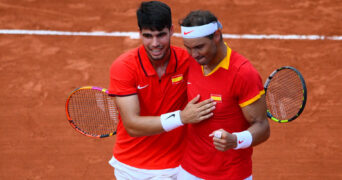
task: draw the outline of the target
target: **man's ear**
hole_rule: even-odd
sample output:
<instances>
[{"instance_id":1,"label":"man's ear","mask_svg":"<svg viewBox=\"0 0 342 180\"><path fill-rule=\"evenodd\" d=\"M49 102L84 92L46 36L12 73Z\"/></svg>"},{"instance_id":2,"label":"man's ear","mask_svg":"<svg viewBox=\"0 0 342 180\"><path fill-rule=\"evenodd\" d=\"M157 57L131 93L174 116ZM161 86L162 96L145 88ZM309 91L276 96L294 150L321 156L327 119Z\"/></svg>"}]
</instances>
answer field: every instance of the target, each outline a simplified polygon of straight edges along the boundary
<instances>
[{"instance_id":1,"label":"man's ear","mask_svg":"<svg viewBox=\"0 0 342 180\"><path fill-rule=\"evenodd\" d=\"M216 31L215 30L214 36L215 37L213 37L215 42L218 43L221 41L221 35L222 33L220 29Z\"/></svg>"},{"instance_id":2,"label":"man's ear","mask_svg":"<svg viewBox=\"0 0 342 180\"><path fill-rule=\"evenodd\" d=\"M170 36L172 36L174 32L174 27L175 26L171 25L170 30Z\"/></svg>"}]
</instances>

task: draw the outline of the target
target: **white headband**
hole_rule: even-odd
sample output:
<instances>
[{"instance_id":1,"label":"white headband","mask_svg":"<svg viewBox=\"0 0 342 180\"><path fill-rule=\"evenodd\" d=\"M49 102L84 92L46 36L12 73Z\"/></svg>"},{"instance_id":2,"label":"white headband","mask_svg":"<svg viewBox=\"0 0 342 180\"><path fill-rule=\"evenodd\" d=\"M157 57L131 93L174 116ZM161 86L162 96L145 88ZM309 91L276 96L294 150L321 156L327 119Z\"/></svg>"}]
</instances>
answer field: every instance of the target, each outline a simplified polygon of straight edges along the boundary
<instances>
[{"instance_id":1,"label":"white headband","mask_svg":"<svg viewBox=\"0 0 342 180\"><path fill-rule=\"evenodd\" d=\"M221 23L217 21L218 22L214 22L207 24L199 26L186 27L182 26L181 25L181 29L182 37L185 38L195 38L204 37L214 33L214 32L220 28L221 30L222 28L222 27Z\"/></svg>"}]
</instances>

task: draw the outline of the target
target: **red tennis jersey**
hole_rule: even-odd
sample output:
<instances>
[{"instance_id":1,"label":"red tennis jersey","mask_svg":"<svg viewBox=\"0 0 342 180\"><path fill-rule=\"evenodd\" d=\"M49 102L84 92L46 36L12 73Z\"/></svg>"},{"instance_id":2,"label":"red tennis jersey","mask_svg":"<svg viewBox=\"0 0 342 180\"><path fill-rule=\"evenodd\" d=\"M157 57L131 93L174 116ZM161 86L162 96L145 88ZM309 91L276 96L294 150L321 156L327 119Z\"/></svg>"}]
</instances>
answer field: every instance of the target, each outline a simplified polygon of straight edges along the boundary
<instances>
[{"instance_id":1,"label":"red tennis jersey","mask_svg":"<svg viewBox=\"0 0 342 180\"><path fill-rule=\"evenodd\" d=\"M250 104L257 100L264 92L262 81L258 73L249 61L234 51L227 47L227 55L212 72L205 76L203 73L203 69L195 60L191 60L189 64L188 98L191 99L200 93L202 100L212 97L217 103L213 117L200 123L188 125L187 141L187 145L181 165L184 169L195 176L209 180L211 179L220 180L218 179L241 180L247 178L252 174L252 148L236 150L230 150L223 152L216 150L213 144L212 137L208 137L210 133L221 128L231 133L247 130L250 125L244 117L241 108Z\"/></svg>"},{"instance_id":2,"label":"red tennis jersey","mask_svg":"<svg viewBox=\"0 0 342 180\"><path fill-rule=\"evenodd\" d=\"M187 102L187 88L188 64L189 54L184 50L177 47L171 46L171 56L165 74L159 78L148 57L144 47L140 47L123 54L114 61L110 70L110 81L109 94L113 96L127 96L137 94L139 100L141 116L159 116L165 113L183 109ZM159 169L174 168L179 166L185 145L184 136L185 138L185 128L180 127L169 132L151 136L135 137L131 137L126 131L120 118L117 130L116 141L113 150L113 154L116 159L123 163L137 168L146 169Z\"/></svg>"}]
</instances>

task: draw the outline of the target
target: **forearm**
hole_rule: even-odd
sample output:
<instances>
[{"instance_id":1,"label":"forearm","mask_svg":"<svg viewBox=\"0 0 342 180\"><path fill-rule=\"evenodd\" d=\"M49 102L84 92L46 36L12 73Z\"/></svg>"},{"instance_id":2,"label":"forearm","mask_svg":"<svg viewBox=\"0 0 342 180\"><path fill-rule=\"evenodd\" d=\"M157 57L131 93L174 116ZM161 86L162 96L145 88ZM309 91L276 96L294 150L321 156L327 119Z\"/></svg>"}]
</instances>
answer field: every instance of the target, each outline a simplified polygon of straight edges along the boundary
<instances>
[{"instance_id":1,"label":"forearm","mask_svg":"<svg viewBox=\"0 0 342 180\"><path fill-rule=\"evenodd\" d=\"M269 138L270 134L270 130L268 122L266 115L266 105L264 99L264 95L261 101L259 100L250 105L247 106L241 109L247 121L251 125L248 129L240 132L236 132L230 133L222 129L216 130L209 135L213 137L215 148L221 151L225 151L229 149L242 149L247 148L251 146L255 146L265 141Z\"/></svg>"},{"instance_id":2,"label":"forearm","mask_svg":"<svg viewBox=\"0 0 342 180\"><path fill-rule=\"evenodd\" d=\"M255 146L265 141L269 138L270 132L269 128L267 123L261 123L255 123L246 130L243 131L230 133L222 129L216 130L209 135L209 136L214 137L214 144L217 149L223 151L234 148L235 149L244 149L253 146Z\"/></svg>"},{"instance_id":3,"label":"forearm","mask_svg":"<svg viewBox=\"0 0 342 180\"><path fill-rule=\"evenodd\" d=\"M255 146L265 141L269 138L270 134L270 130L268 121L266 113L266 104L265 97L263 94L260 99L253 103L243 108L242 109L244 115L246 119L250 124L251 125L248 129L252 136L252 146Z\"/></svg>"},{"instance_id":4,"label":"forearm","mask_svg":"<svg viewBox=\"0 0 342 180\"><path fill-rule=\"evenodd\" d=\"M125 122L129 122L131 123L125 127L128 127L132 136L141 136L152 135L166 131L167 132L177 128L184 125L181 119L180 110L176 111L175 111L163 114L160 116L154 116L144 117L140 116L132 117L137 121L132 121L132 119L128 120L126 118ZM148 127L149 128L144 128L144 127Z\"/></svg>"},{"instance_id":5,"label":"forearm","mask_svg":"<svg viewBox=\"0 0 342 180\"><path fill-rule=\"evenodd\" d=\"M142 116L140 115L140 111L139 100L137 95L130 95L132 96L116 97L115 100L116 105L117 103L118 110L120 113L121 119L125 129L130 136L135 137L153 135L164 132L160 120L160 116Z\"/></svg>"},{"instance_id":6,"label":"forearm","mask_svg":"<svg viewBox=\"0 0 342 180\"><path fill-rule=\"evenodd\" d=\"M248 129L248 130L252 135L253 138L251 146L255 146L265 141L269 138L270 134L270 130L269 125L267 119L265 120L256 122L251 125Z\"/></svg>"},{"instance_id":7,"label":"forearm","mask_svg":"<svg viewBox=\"0 0 342 180\"><path fill-rule=\"evenodd\" d=\"M121 116L122 121L125 128L129 135L134 137L143 136L147 136L162 133L166 131L170 131L184 124L193 123L197 123L202 121L213 116L211 111L215 109L215 103L210 99L194 104L198 101L199 97L195 98L189 102L183 111L175 111L163 114L160 116L140 116L140 112L139 101L136 95L124 97L116 97L116 103Z\"/></svg>"},{"instance_id":8,"label":"forearm","mask_svg":"<svg viewBox=\"0 0 342 180\"><path fill-rule=\"evenodd\" d=\"M129 135L133 137L147 136L151 135L160 134L160 133L165 132L161 124L160 117L161 116L133 116L131 117L121 117L124 119L123 123L126 130Z\"/></svg>"}]
</instances>

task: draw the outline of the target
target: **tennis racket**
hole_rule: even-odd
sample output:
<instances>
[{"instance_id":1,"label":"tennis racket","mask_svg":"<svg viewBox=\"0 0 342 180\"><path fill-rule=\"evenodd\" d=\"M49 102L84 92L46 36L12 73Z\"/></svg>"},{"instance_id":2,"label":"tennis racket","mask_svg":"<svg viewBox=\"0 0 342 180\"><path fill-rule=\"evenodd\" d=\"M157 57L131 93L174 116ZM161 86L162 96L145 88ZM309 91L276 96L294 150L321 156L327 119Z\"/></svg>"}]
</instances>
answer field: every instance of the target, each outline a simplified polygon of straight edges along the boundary
<instances>
[{"instance_id":1,"label":"tennis racket","mask_svg":"<svg viewBox=\"0 0 342 180\"><path fill-rule=\"evenodd\" d=\"M66 112L67 118L69 122L74 129L82 134L90 137L101 138L108 137L116 134L116 130L118 122L118 118L119 114L116 106L113 99L108 95L108 90L103 88L91 86L85 86L76 89L72 91L66 101Z\"/></svg>"},{"instance_id":2,"label":"tennis racket","mask_svg":"<svg viewBox=\"0 0 342 180\"><path fill-rule=\"evenodd\" d=\"M290 122L296 119L303 112L307 99L307 90L305 82L303 77L301 73L296 69L292 67L288 66L283 67L279 68L272 72L266 81L264 87L266 96L267 112L267 116L271 119L277 122L281 123L285 123Z\"/></svg>"}]
</instances>

